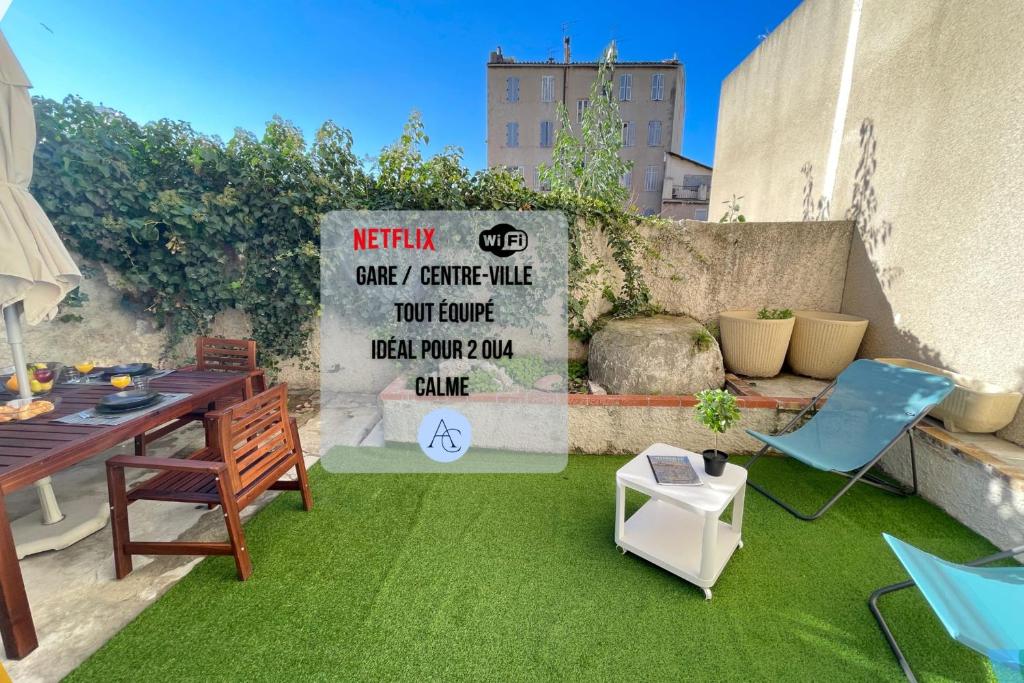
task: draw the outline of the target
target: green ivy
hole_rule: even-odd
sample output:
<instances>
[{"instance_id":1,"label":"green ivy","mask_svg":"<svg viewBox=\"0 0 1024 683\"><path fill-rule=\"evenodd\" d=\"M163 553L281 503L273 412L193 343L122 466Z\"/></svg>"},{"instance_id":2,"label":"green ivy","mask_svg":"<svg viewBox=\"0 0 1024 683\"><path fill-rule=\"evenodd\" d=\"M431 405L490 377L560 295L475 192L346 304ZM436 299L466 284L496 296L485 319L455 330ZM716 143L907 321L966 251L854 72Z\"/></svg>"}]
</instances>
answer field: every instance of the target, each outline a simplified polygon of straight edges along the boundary
<instances>
[{"instance_id":1,"label":"green ivy","mask_svg":"<svg viewBox=\"0 0 1024 683\"><path fill-rule=\"evenodd\" d=\"M295 125L275 117L260 137L240 129L228 142L197 132L188 123L165 120L140 125L121 113L70 96L62 101L34 98L39 140L31 189L61 234L82 256L105 264L119 278L113 284L152 314L167 329L170 347L187 335L207 332L216 314L234 308L248 313L264 366L274 370L281 359L299 357L302 361L320 309L320 220L326 212L343 209L496 210L562 210L569 222L569 326L572 335L585 339L593 329L584 317L588 286L599 267L582 256L582 245L599 233L607 242L625 278L613 298L613 316L643 315L652 311L650 294L637 261L638 228L644 219L601 198L573 196L565 192L538 193L525 188L520 178L502 169L468 172L459 149L450 147L428 158L421 151L428 141L419 117L414 113L399 139L368 164L355 157L351 133L329 121L319 127L309 145Z\"/></svg>"}]
</instances>

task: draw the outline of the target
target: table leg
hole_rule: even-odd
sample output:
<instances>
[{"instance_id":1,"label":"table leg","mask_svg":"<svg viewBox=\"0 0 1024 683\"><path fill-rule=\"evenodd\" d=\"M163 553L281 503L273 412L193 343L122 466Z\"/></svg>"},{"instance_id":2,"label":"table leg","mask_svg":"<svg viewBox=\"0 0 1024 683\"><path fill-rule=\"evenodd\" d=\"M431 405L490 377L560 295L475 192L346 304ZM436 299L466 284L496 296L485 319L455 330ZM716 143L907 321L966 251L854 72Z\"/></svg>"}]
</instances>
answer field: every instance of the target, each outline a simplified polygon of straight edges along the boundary
<instances>
[{"instance_id":1,"label":"table leg","mask_svg":"<svg viewBox=\"0 0 1024 683\"><path fill-rule=\"evenodd\" d=\"M0 632L8 659L21 659L37 648L38 643L15 547L13 535L6 509L4 496L0 493Z\"/></svg>"},{"instance_id":2,"label":"table leg","mask_svg":"<svg viewBox=\"0 0 1024 683\"><path fill-rule=\"evenodd\" d=\"M742 525L744 509L746 486L740 489L733 502L733 508L731 520L731 527L740 537L740 547L742 547Z\"/></svg>"},{"instance_id":3,"label":"table leg","mask_svg":"<svg viewBox=\"0 0 1024 683\"><path fill-rule=\"evenodd\" d=\"M710 580L713 576L715 571L715 559L718 536L718 518L715 514L705 513L704 518L700 565L700 579Z\"/></svg>"},{"instance_id":4,"label":"table leg","mask_svg":"<svg viewBox=\"0 0 1024 683\"><path fill-rule=\"evenodd\" d=\"M615 531L615 542L619 543L623 533L625 517L625 487L617 482L616 487L616 508Z\"/></svg>"}]
</instances>

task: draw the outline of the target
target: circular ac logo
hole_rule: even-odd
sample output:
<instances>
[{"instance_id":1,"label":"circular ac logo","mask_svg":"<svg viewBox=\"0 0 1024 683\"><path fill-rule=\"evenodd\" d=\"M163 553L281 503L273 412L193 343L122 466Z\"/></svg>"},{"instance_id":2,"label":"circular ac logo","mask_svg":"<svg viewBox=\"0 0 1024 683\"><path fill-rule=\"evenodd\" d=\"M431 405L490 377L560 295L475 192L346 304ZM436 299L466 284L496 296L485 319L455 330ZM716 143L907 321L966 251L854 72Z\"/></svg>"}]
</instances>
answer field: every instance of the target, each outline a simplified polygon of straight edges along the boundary
<instances>
[{"instance_id":1,"label":"circular ac logo","mask_svg":"<svg viewBox=\"0 0 1024 683\"><path fill-rule=\"evenodd\" d=\"M428 413L422 420L418 429L417 440L422 451L432 460L443 463L452 462L462 457L469 448L472 440L472 431L470 423L460 412L447 408L439 408Z\"/></svg>"}]
</instances>

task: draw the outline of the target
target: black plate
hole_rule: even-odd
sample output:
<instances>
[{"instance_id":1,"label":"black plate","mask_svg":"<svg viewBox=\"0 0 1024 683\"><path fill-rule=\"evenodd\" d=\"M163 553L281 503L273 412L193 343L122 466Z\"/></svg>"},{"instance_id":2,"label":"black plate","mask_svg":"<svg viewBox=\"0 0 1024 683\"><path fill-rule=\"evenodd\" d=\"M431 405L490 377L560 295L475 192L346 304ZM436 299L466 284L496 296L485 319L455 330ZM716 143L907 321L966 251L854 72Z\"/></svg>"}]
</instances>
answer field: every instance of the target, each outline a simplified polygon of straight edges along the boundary
<instances>
[{"instance_id":1,"label":"black plate","mask_svg":"<svg viewBox=\"0 0 1024 683\"><path fill-rule=\"evenodd\" d=\"M123 412L149 406L162 396L156 391L127 390L109 394L103 397L97 405L97 410L105 412Z\"/></svg>"},{"instance_id":2,"label":"black plate","mask_svg":"<svg viewBox=\"0 0 1024 683\"><path fill-rule=\"evenodd\" d=\"M148 363L130 363L126 364L117 365L104 369L103 374L104 378L108 378L117 375L125 375L134 376L146 374L152 370L152 364Z\"/></svg>"}]
</instances>

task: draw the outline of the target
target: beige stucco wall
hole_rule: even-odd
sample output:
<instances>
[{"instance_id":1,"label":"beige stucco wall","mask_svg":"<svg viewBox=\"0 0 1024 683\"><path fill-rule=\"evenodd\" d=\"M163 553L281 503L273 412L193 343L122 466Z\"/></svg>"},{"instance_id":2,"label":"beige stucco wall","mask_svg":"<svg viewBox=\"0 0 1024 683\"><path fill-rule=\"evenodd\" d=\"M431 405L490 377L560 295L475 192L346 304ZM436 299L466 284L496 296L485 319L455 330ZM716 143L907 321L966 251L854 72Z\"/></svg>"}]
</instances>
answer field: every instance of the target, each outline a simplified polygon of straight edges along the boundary
<instances>
[{"instance_id":1,"label":"beige stucco wall","mask_svg":"<svg viewBox=\"0 0 1024 683\"><path fill-rule=\"evenodd\" d=\"M1024 388L1024 157L1024 4L1016 0L991 0L970 4L864 0L852 62L849 99L840 133L830 216L853 218L857 226L841 310L870 318L862 355L909 357L1016 389ZM823 207L830 144L854 0L807 0L722 83L712 207L734 194L743 195L742 210L750 220L797 220L817 216ZM1024 410L1003 435L1021 439Z\"/></svg>"},{"instance_id":2,"label":"beige stucco wall","mask_svg":"<svg viewBox=\"0 0 1024 683\"><path fill-rule=\"evenodd\" d=\"M663 221L658 225L643 229L644 244L639 250L647 284L651 290L653 301L668 313L688 315L702 322L714 321L721 311L733 309L785 308L838 311L841 304L853 225L849 221L768 223L713 223L694 221ZM607 249L595 248L587 255L600 259L605 266L605 276L618 283L621 275ZM605 312L609 305L595 294L588 312L592 316Z\"/></svg>"}]
</instances>

